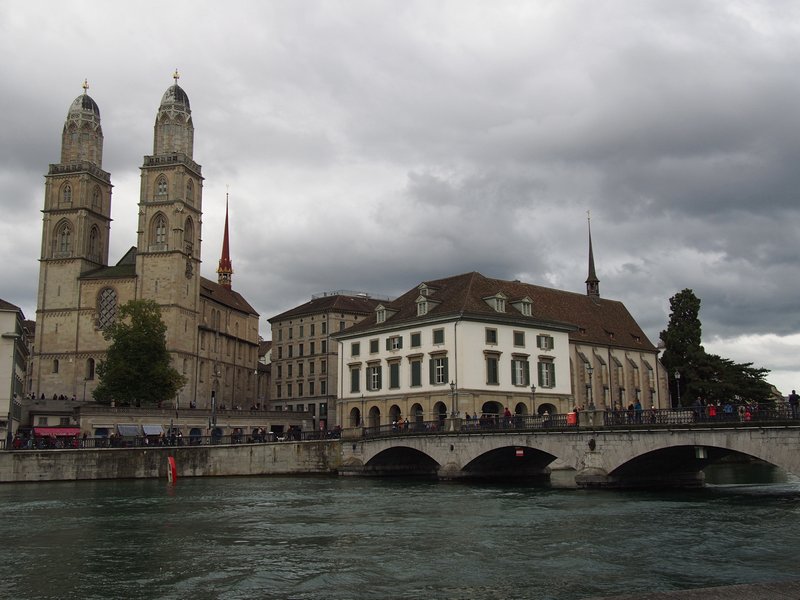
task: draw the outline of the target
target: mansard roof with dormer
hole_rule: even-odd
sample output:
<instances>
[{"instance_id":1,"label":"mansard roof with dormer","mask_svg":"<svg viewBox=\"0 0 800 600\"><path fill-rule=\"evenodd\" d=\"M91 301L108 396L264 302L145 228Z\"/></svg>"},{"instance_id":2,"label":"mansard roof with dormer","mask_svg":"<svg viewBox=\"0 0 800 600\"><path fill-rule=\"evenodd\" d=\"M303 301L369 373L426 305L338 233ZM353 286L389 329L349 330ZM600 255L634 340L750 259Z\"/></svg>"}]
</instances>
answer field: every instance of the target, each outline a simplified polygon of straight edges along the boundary
<instances>
[{"instance_id":1,"label":"mansard roof with dormer","mask_svg":"<svg viewBox=\"0 0 800 600\"><path fill-rule=\"evenodd\" d=\"M356 336L368 332L400 329L430 322L461 319L514 324L568 331L570 340L576 343L595 344L605 346L655 351L653 345L621 302L521 282L489 278L477 272L471 272L442 279L427 281L403 294L392 303L398 312L378 325L374 313L345 331L333 335L340 338ZM499 312L485 300L500 297L514 299L506 302L503 312ZM419 316L417 310L417 303L424 300L431 302L426 315ZM521 303L530 301L531 315L523 314ZM431 294L425 297L419 293L423 286Z\"/></svg>"}]
</instances>

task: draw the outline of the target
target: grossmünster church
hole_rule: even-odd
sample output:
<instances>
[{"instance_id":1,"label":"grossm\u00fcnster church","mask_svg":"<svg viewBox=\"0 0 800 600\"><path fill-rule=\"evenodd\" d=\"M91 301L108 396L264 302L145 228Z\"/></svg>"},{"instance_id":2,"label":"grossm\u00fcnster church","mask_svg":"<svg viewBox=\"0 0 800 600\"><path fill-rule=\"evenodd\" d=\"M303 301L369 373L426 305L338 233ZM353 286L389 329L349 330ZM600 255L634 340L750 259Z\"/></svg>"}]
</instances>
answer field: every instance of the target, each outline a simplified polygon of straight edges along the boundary
<instances>
[{"instance_id":1,"label":"grossm\u00fcnster church","mask_svg":"<svg viewBox=\"0 0 800 600\"><path fill-rule=\"evenodd\" d=\"M138 210L137 244L114 263L109 263L112 192L111 174L103 170L103 135L98 104L85 92L70 105L63 131L60 162L50 165L46 178L31 391L49 398L56 395L89 399L97 383L96 370L108 346L102 331L115 320L120 306L132 299L152 299L159 305L167 330L167 346L173 365L188 381L178 394L180 406L210 407L213 390L219 406L248 408L255 401L259 316L246 300L232 288L233 269L229 252L227 204L223 244L216 282L200 276L203 204L203 180L201 167L193 158L194 129L188 96L178 84L178 73L174 82L163 95L155 117L153 152L143 159ZM137 209L126 199L121 211Z\"/></svg>"}]
</instances>

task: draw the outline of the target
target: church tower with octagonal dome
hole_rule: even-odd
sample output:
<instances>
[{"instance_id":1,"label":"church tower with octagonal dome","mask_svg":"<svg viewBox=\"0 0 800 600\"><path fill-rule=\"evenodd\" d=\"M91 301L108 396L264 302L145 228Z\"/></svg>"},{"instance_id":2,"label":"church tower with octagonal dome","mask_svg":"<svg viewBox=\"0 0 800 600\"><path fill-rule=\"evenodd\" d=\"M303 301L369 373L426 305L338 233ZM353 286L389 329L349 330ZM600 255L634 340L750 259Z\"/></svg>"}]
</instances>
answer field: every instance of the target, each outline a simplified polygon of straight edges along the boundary
<instances>
[{"instance_id":1,"label":"church tower with octagonal dome","mask_svg":"<svg viewBox=\"0 0 800 600\"><path fill-rule=\"evenodd\" d=\"M155 119L153 153L144 157L138 206L137 243L115 264L108 264L111 211L111 175L102 170L103 137L98 106L86 91L70 105L62 136L61 163L50 166L46 182L35 344L31 362L31 390L38 395L75 397L89 401L97 383L96 368L104 358L109 343L102 334L115 320L120 306L134 299L151 299L159 305L166 328L166 344L174 367L187 379L177 398L163 399L184 407L209 408L214 397L219 406L253 405L255 401L259 341L258 314L241 295L232 289L230 280L216 282L200 275L203 177L200 166L193 159L194 129L188 95L179 85L176 70L173 83L163 95ZM224 257L230 262L226 218Z\"/></svg>"}]
</instances>

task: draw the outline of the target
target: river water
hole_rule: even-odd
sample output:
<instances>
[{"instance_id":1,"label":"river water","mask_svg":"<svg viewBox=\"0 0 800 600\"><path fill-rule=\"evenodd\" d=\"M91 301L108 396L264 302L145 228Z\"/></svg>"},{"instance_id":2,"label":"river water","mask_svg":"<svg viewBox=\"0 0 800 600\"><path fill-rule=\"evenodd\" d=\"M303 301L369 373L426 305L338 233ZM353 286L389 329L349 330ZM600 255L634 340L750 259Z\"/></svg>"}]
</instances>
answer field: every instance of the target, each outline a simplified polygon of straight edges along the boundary
<instances>
[{"instance_id":1,"label":"river water","mask_svg":"<svg viewBox=\"0 0 800 600\"><path fill-rule=\"evenodd\" d=\"M558 473L551 487L448 483L404 480L323 477L180 479L175 485L153 480L0 485L0 503L7 530L0 552L0 598L187 598L382 599L386 598L465 599L571 599L788 579L797 576L800 557L800 481L765 467L750 467L743 485L741 472L722 468L713 475L718 483L701 490L666 492L589 491L559 487Z\"/></svg>"}]
</instances>

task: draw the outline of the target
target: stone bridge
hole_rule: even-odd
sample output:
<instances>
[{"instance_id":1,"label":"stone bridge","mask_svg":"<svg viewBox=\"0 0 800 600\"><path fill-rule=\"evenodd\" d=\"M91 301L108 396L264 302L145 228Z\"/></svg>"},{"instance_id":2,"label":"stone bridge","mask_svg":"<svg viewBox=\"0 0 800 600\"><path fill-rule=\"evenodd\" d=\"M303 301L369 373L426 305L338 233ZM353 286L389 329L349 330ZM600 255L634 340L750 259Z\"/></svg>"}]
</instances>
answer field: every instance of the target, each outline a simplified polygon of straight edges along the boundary
<instances>
[{"instance_id":1,"label":"stone bridge","mask_svg":"<svg viewBox=\"0 0 800 600\"><path fill-rule=\"evenodd\" d=\"M735 454L758 458L800 477L800 426L749 426L733 424L725 427L689 427L654 430L614 429L535 431L450 432L431 435L410 433L371 438L342 439L342 475L408 475L437 477L441 479L548 479L552 465L574 469L576 484L583 487L693 487L703 485L703 468L727 456Z\"/></svg>"}]
</instances>

